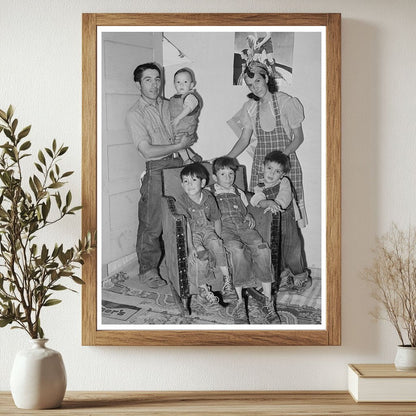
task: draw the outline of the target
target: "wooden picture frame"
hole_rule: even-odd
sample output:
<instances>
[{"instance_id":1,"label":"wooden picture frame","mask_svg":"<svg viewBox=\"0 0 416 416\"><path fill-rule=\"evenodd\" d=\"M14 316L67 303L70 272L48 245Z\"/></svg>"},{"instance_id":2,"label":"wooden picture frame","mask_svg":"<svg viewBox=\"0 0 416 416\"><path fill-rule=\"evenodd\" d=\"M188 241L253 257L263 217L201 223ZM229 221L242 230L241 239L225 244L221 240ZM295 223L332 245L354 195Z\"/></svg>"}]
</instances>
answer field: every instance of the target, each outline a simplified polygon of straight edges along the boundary
<instances>
[{"instance_id":1,"label":"wooden picture frame","mask_svg":"<svg viewBox=\"0 0 416 416\"><path fill-rule=\"evenodd\" d=\"M256 345L264 346L279 345L317 345L321 346L341 344L341 293L340 289L341 269L341 165L340 153L341 145L341 98L340 94L341 78L340 72L341 62L341 15L336 13L304 14L242 14L238 13L194 14L82 14L82 157L83 172L82 187L82 202L83 208L82 227L83 233L97 229L98 239L101 232L97 224L97 28L104 26L121 26L125 27L148 26L160 27L179 26L195 27L212 26L218 30L222 27L274 27L281 26L300 27L307 26L324 28L326 50L324 54L326 61L323 67L326 89L324 106L326 113L326 126L321 126L327 139L322 162L326 164L326 208L322 208L326 214L326 228L323 232L326 250L325 265L326 275L325 302L322 306L322 312L325 317L325 328L317 330L295 329L291 330L269 329L242 330L238 329L220 329L199 330L185 329L106 330L97 328L97 267L97 253L89 257L84 264L82 273L85 284L82 291L82 345L118 345L122 346L141 345L187 346Z\"/></svg>"}]
</instances>

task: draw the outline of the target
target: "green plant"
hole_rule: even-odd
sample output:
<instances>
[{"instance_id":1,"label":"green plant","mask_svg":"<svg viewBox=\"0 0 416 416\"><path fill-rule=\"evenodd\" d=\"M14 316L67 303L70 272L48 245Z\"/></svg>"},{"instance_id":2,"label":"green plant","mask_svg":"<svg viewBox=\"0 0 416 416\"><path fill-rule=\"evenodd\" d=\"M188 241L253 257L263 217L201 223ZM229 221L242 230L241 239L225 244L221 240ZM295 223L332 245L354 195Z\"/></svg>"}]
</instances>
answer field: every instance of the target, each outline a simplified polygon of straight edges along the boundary
<instances>
[{"instance_id":1,"label":"green plant","mask_svg":"<svg viewBox=\"0 0 416 416\"><path fill-rule=\"evenodd\" d=\"M416 347L416 228L409 226L406 231L400 230L396 224L392 224L391 229L378 240L374 251L375 255L372 267L364 270L363 277L372 284L374 290L372 295L383 307L385 314L378 311L372 314L377 318L388 320L394 327L399 337L402 346L407 345Z\"/></svg>"},{"instance_id":2,"label":"green plant","mask_svg":"<svg viewBox=\"0 0 416 416\"><path fill-rule=\"evenodd\" d=\"M14 111L11 105L7 111L0 110L0 132L6 136L6 141L0 145L0 327L15 324L12 328L22 328L33 338L44 338L40 317L43 308L58 304L62 301L52 297L54 293L64 290L73 290L61 284L62 278L68 278L78 284L83 284L83 280L74 273L83 263L83 258L94 249L93 238L90 232L73 247L65 250L62 244L55 244L52 250L44 244L39 243L39 232L62 220L65 216L74 214L82 207L71 206L72 196L69 190L65 195L58 190L65 185L65 179L71 175L72 171L61 172L58 162L69 148L52 141L52 147L39 150L34 166L37 172L24 180L21 160L31 155L28 151L31 147L31 142L25 139L29 134L31 126L27 126L17 133L18 119L13 117Z\"/></svg>"}]
</instances>

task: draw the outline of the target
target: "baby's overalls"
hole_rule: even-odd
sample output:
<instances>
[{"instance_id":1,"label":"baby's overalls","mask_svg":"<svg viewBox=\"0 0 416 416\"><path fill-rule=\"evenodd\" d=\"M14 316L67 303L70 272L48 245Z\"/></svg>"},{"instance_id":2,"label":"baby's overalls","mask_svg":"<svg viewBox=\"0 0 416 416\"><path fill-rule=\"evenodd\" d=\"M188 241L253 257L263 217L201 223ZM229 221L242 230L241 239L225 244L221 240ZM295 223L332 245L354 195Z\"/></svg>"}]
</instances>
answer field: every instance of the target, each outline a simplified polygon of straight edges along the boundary
<instances>
[{"instance_id":1,"label":"baby's overalls","mask_svg":"<svg viewBox=\"0 0 416 416\"><path fill-rule=\"evenodd\" d=\"M192 90L187 93L182 95L178 94L170 98L169 103L169 109L172 120L182 112L185 98L191 94L198 99L198 103L199 103L195 109L181 120L175 128L174 130L175 136L179 136L185 134L192 135L196 133L198 123L198 119L200 112L201 107L199 98Z\"/></svg>"}]
</instances>

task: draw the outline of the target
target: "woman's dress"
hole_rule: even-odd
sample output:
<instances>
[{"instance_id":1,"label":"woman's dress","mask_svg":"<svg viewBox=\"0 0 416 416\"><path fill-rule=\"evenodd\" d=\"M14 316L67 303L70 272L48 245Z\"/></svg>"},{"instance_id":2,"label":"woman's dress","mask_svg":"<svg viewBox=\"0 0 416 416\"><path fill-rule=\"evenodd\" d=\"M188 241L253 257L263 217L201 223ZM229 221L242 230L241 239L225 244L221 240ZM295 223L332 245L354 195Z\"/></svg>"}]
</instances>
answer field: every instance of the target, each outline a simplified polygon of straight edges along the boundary
<instances>
[{"instance_id":1,"label":"woman's dress","mask_svg":"<svg viewBox=\"0 0 416 416\"><path fill-rule=\"evenodd\" d=\"M255 186L263 180L264 158L269 152L276 150L282 151L289 145L292 140L292 136L291 132L293 128L300 127L304 117L303 107L298 99L281 92L272 94L272 109L276 121L275 126L271 131L267 131L263 130L260 120L260 101L249 100L237 114L233 118L229 123L235 132L236 130L235 125L240 123L240 127L253 129L253 133L257 139L257 143L254 151L251 177L250 184L250 190L253 190ZM307 225L307 218L304 200L302 169L298 159L296 153L289 154L291 168L287 175L290 179L294 187L296 201L299 207L301 217L298 222L299 227L303 227Z\"/></svg>"}]
</instances>

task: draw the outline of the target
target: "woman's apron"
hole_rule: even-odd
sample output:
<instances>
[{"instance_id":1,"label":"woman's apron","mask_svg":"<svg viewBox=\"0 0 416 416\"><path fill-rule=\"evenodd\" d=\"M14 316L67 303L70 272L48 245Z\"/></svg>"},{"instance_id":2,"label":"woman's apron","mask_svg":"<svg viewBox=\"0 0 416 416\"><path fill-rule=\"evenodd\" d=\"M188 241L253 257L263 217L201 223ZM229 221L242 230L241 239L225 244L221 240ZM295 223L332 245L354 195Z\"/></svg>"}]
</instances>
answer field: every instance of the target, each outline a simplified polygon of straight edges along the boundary
<instances>
[{"instance_id":1,"label":"woman's apron","mask_svg":"<svg viewBox=\"0 0 416 416\"><path fill-rule=\"evenodd\" d=\"M276 121L276 125L272 131L264 131L261 126L260 119L260 102L257 102L256 119L255 128L257 139L257 145L253 157L253 162L250 186L250 190L263 181L264 159L266 155L272 151L277 150L283 151L291 142L291 140L286 133L282 124L280 116L280 110L277 101L276 94L272 94L273 110ZM289 155L290 163L290 170L287 175L291 181L295 192L295 198L299 208L301 217L298 223L301 228L307 225L307 219L304 201L302 170L297 156L294 152Z\"/></svg>"}]
</instances>

